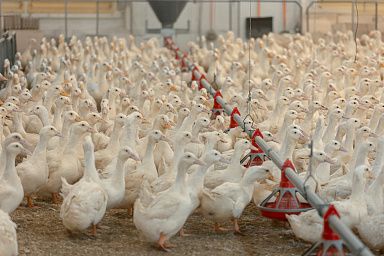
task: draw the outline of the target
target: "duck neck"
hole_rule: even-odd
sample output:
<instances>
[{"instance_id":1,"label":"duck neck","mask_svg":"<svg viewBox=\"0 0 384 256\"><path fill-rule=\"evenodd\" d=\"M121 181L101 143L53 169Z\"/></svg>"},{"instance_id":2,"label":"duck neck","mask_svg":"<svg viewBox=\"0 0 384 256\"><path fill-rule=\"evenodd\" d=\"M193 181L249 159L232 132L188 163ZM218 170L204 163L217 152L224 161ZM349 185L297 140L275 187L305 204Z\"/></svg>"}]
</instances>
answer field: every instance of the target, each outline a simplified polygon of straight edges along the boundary
<instances>
[{"instance_id":1,"label":"duck neck","mask_svg":"<svg viewBox=\"0 0 384 256\"><path fill-rule=\"evenodd\" d=\"M95 158L93 150L87 150L84 152L85 164L84 173L84 177L92 180L95 182L100 182L100 179L97 172L95 164Z\"/></svg>"},{"instance_id":2,"label":"duck neck","mask_svg":"<svg viewBox=\"0 0 384 256\"><path fill-rule=\"evenodd\" d=\"M354 201L355 202L365 202L365 197L364 199L365 192L364 194L365 184L365 180L362 174L361 177L357 177L358 174L355 173L353 177L352 184L352 190L350 200Z\"/></svg>"},{"instance_id":3,"label":"duck neck","mask_svg":"<svg viewBox=\"0 0 384 256\"><path fill-rule=\"evenodd\" d=\"M283 159L292 159L293 152L295 148L295 141L290 138L288 137L290 136L286 136L283 143L283 146L281 150L280 154Z\"/></svg>"},{"instance_id":4,"label":"duck neck","mask_svg":"<svg viewBox=\"0 0 384 256\"><path fill-rule=\"evenodd\" d=\"M27 137L27 134L23 126L22 121L21 114L22 113L18 112L14 114L14 119L13 119L15 127L13 128L17 131L16 132L20 133L23 137Z\"/></svg>"},{"instance_id":5,"label":"duck neck","mask_svg":"<svg viewBox=\"0 0 384 256\"><path fill-rule=\"evenodd\" d=\"M17 154L13 153L6 152L6 163L5 168L2 179L6 180L12 184L15 181L19 178L16 171L15 165L15 161Z\"/></svg>"},{"instance_id":6,"label":"duck neck","mask_svg":"<svg viewBox=\"0 0 384 256\"><path fill-rule=\"evenodd\" d=\"M43 125L43 126L47 126L50 125L49 116L48 112L47 111L43 111L41 115L39 115L39 117Z\"/></svg>"},{"instance_id":7,"label":"duck neck","mask_svg":"<svg viewBox=\"0 0 384 256\"><path fill-rule=\"evenodd\" d=\"M346 134L346 138L344 143L344 147L346 148L348 152L353 152L353 144L355 137L355 129L353 128L348 128Z\"/></svg>"},{"instance_id":8,"label":"duck neck","mask_svg":"<svg viewBox=\"0 0 384 256\"><path fill-rule=\"evenodd\" d=\"M188 168L185 163L180 162L178 165L178 169L175 181L173 185L172 186L173 191L186 192L186 172Z\"/></svg>"},{"instance_id":9,"label":"duck neck","mask_svg":"<svg viewBox=\"0 0 384 256\"><path fill-rule=\"evenodd\" d=\"M155 145L155 142L149 136L148 141L145 154L143 158L142 162L152 164L154 164L154 155L153 153Z\"/></svg>"},{"instance_id":10,"label":"duck neck","mask_svg":"<svg viewBox=\"0 0 384 256\"><path fill-rule=\"evenodd\" d=\"M68 142L64 149L64 154L69 154L77 151L76 149L79 144L82 140L82 136L79 135L72 131L69 136Z\"/></svg>"},{"instance_id":11,"label":"duck neck","mask_svg":"<svg viewBox=\"0 0 384 256\"><path fill-rule=\"evenodd\" d=\"M188 186L190 190L194 190L193 189L197 192L202 190L204 185L204 178L206 173L208 169L212 164L208 164L204 165L198 166L197 170L196 170L189 176L188 177Z\"/></svg>"},{"instance_id":12,"label":"duck neck","mask_svg":"<svg viewBox=\"0 0 384 256\"><path fill-rule=\"evenodd\" d=\"M191 133L193 138L197 138L202 128L202 126L198 123L196 123L193 127Z\"/></svg>"},{"instance_id":13,"label":"duck neck","mask_svg":"<svg viewBox=\"0 0 384 256\"><path fill-rule=\"evenodd\" d=\"M377 178L382 172L384 175L383 171L381 171L383 164L384 156L383 151L384 153L384 141L379 140L377 147L377 149L375 159L372 168L373 175Z\"/></svg>"},{"instance_id":14,"label":"duck neck","mask_svg":"<svg viewBox=\"0 0 384 256\"><path fill-rule=\"evenodd\" d=\"M370 119L369 124L370 125L368 125L371 130L374 130L375 129L377 125L381 114L379 110L376 107Z\"/></svg>"},{"instance_id":15,"label":"duck neck","mask_svg":"<svg viewBox=\"0 0 384 256\"><path fill-rule=\"evenodd\" d=\"M129 124L124 126L124 131L122 141L122 146L130 146L134 151L136 148L136 140L138 127L134 124Z\"/></svg>"},{"instance_id":16,"label":"duck neck","mask_svg":"<svg viewBox=\"0 0 384 256\"><path fill-rule=\"evenodd\" d=\"M35 158L38 157L44 159L46 159L46 151L49 138L47 138L47 136L43 134L39 136L41 137L40 138L35 148L31 157L31 158Z\"/></svg>"},{"instance_id":17,"label":"duck neck","mask_svg":"<svg viewBox=\"0 0 384 256\"><path fill-rule=\"evenodd\" d=\"M114 175L112 176L113 184L118 184L122 182L125 183L124 174L124 168L125 160L120 157L118 157L116 163Z\"/></svg>"},{"instance_id":18,"label":"duck neck","mask_svg":"<svg viewBox=\"0 0 384 256\"><path fill-rule=\"evenodd\" d=\"M334 139L335 131L336 133L336 128L337 120L331 116L330 116L328 125L325 130L323 137L323 140L325 143L333 139ZM325 138L325 142L324 140Z\"/></svg>"},{"instance_id":19,"label":"duck neck","mask_svg":"<svg viewBox=\"0 0 384 256\"><path fill-rule=\"evenodd\" d=\"M55 109L54 113L53 124L57 129L60 129L59 125L63 122L62 121L61 117L64 107L63 105L58 104Z\"/></svg>"},{"instance_id":20,"label":"duck neck","mask_svg":"<svg viewBox=\"0 0 384 256\"><path fill-rule=\"evenodd\" d=\"M114 126L111 135L109 145L108 143L107 149L112 150L117 149L119 145L119 139L121 126L116 122L115 121Z\"/></svg>"},{"instance_id":21,"label":"duck neck","mask_svg":"<svg viewBox=\"0 0 384 256\"><path fill-rule=\"evenodd\" d=\"M359 166L364 164L367 157L368 151L367 145L361 144L357 150L356 149L352 158L352 162L354 158L355 160L354 165L350 166L353 168L355 168Z\"/></svg>"}]
</instances>

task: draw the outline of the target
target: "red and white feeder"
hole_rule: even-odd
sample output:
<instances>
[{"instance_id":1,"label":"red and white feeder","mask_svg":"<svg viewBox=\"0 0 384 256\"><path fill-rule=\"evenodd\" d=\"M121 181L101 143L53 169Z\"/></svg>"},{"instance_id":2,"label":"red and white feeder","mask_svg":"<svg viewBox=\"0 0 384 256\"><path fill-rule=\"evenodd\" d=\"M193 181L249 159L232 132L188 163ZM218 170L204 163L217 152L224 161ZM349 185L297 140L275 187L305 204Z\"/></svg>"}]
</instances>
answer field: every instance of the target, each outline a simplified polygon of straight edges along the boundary
<instances>
[{"instance_id":1,"label":"red and white feeder","mask_svg":"<svg viewBox=\"0 0 384 256\"><path fill-rule=\"evenodd\" d=\"M264 201L259 204L258 208L260 209L262 216L269 218L283 221L287 220L285 215L296 214L296 215L309 210L312 209L311 205L306 202L300 202L297 196L299 192L298 190L290 181L286 176L285 172L287 168L295 169L293 164L288 158L284 163L282 167L281 174L281 179L279 187L274 190ZM274 201L270 202L273 197L277 197Z\"/></svg>"},{"instance_id":2,"label":"red and white feeder","mask_svg":"<svg viewBox=\"0 0 384 256\"><path fill-rule=\"evenodd\" d=\"M214 98L214 102L212 110L212 113L210 118L211 120L215 120L217 116L222 114L224 110L221 105L217 102L217 98L218 96L223 97L220 91L216 91L216 92L213 98Z\"/></svg>"},{"instance_id":3,"label":"red and white feeder","mask_svg":"<svg viewBox=\"0 0 384 256\"><path fill-rule=\"evenodd\" d=\"M335 256L333 255L342 256L347 256L352 255L348 250L344 242L340 239L339 235L332 230L329 225L329 216L336 216L339 218L340 216L336 209L334 205L330 205L327 211L323 217L324 221L324 225L322 237L321 241L316 243L309 248L306 252L304 252L303 256Z\"/></svg>"},{"instance_id":4,"label":"red and white feeder","mask_svg":"<svg viewBox=\"0 0 384 256\"><path fill-rule=\"evenodd\" d=\"M260 137L263 138L263 136L260 130L256 129L253 133L251 140L252 145L256 148L257 148L257 150L251 149L251 150L240 162L244 167L248 168L252 166L258 166L262 165L264 161L268 159L267 155L264 152L256 142L256 137Z\"/></svg>"}]
</instances>

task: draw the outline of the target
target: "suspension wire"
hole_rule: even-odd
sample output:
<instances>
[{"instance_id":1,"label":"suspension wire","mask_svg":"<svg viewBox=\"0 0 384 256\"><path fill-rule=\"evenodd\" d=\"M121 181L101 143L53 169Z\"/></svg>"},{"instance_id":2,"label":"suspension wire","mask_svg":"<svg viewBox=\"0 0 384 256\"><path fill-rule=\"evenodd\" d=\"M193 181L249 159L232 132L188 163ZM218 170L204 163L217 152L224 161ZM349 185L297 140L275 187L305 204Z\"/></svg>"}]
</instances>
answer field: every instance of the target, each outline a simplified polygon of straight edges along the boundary
<instances>
[{"instance_id":1,"label":"suspension wire","mask_svg":"<svg viewBox=\"0 0 384 256\"><path fill-rule=\"evenodd\" d=\"M245 130L245 120L248 118L252 119L251 120L251 127L253 127L254 121L251 115L251 103L252 99L251 88L251 70L252 72L251 65L251 48L252 28L252 2L253 1L249 0L249 22L248 41L248 87L247 106L247 113L243 120L244 125L243 129Z\"/></svg>"},{"instance_id":2,"label":"suspension wire","mask_svg":"<svg viewBox=\"0 0 384 256\"><path fill-rule=\"evenodd\" d=\"M306 177L303 184L303 188L306 195L307 193L309 179L310 180L312 179L315 183L315 193L316 191L318 186L318 182L316 178L314 177L313 172L313 160L314 142L313 138L314 132L314 125L313 127L314 120L312 119L311 121L311 125L310 136L311 138L309 146L310 151L309 158L309 164ZM317 61L317 48L315 47L313 48L312 49L312 58L311 69L315 70L315 61ZM316 23L317 15L317 5L315 2L314 15L314 34L316 33L317 27L317 21ZM311 103L313 103L315 98L314 94L315 90L313 86L311 89ZM311 45L315 46L315 42ZM313 115L312 118L314 117L316 115ZM314 38L311 39L314 40Z\"/></svg>"},{"instance_id":3,"label":"suspension wire","mask_svg":"<svg viewBox=\"0 0 384 256\"><path fill-rule=\"evenodd\" d=\"M357 33L359 25L359 16L358 5L356 0L354 0L354 4L356 11L356 21L354 35L355 51L354 61L356 64L357 60L357 55L358 51L357 46ZM354 15L353 12L352 15Z\"/></svg>"}]
</instances>

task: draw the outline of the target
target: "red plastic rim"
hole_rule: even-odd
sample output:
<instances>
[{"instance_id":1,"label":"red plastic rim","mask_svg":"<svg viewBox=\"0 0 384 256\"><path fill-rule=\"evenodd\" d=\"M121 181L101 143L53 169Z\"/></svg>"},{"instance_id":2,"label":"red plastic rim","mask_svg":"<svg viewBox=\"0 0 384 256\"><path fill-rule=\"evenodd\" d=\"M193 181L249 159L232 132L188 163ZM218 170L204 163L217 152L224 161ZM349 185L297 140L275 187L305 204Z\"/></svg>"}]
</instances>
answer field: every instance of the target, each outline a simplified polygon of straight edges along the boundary
<instances>
[{"instance_id":1,"label":"red plastic rim","mask_svg":"<svg viewBox=\"0 0 384 256\"><path fill-rule=\"evenodd\" d=\"M272 219L280 220L283 221L287 221L285 214L286 216L286 214L290 215L293 214L297 215L303 212L313 209L310 204L306 203L300 203L300 208L293 209L275 208L275 202L268 202L263 206L259 205L258 208L260 209L262 216Z\"/></svg>"}]
</instances>

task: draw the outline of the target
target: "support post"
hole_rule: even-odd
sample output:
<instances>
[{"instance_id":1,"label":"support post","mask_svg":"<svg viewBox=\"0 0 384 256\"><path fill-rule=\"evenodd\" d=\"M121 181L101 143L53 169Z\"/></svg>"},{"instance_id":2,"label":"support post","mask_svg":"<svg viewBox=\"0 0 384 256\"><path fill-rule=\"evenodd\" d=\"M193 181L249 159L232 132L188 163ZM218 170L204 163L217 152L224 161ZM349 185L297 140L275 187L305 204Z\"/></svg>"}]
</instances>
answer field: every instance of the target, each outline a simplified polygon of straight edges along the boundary
<instances>
[{"instance_id":1,"label":"support post","mask_svg":"<svg viewBox=\"0 0 384 256\"><path fill-rule=\"evenodd\" d=\"M96 36L99 36L99 11L100 13L99 4L99 0L96 0Z\"/></svg>"}]
</instances>

